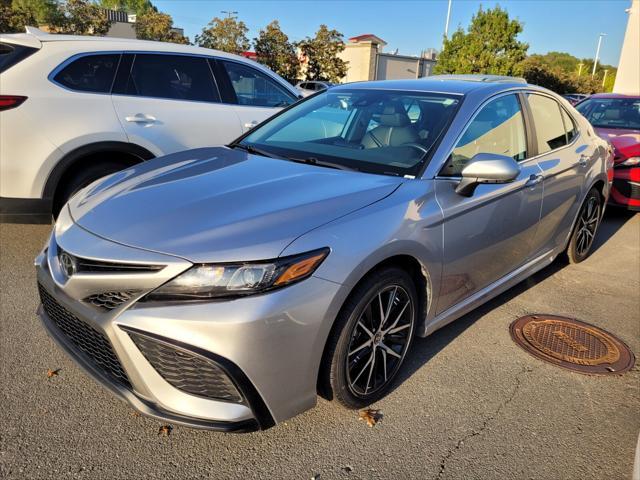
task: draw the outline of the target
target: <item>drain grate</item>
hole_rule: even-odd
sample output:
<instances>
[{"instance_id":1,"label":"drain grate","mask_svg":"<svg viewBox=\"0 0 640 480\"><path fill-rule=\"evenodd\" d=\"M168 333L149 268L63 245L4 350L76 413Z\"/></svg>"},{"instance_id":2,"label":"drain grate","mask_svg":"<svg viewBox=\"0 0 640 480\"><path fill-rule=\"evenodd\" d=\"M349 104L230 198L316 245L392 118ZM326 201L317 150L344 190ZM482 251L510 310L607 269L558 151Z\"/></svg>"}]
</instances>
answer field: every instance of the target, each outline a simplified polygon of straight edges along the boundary
<instances>
[{"instance_id":1,"label":"drain grate","mask_svg":"<svg viewBox=\"0 0 640 480\"><path fill-rule=\"evenodd\" d=\"M513 322L510 327L511 336L515 342L532 355L553 364L578 372L588 374L599 374L624 373L633 367L635 360L634 355L622 341L609 333L599 328L572 318L541 314L522 317Z\"/></svg>"}]
</instances>

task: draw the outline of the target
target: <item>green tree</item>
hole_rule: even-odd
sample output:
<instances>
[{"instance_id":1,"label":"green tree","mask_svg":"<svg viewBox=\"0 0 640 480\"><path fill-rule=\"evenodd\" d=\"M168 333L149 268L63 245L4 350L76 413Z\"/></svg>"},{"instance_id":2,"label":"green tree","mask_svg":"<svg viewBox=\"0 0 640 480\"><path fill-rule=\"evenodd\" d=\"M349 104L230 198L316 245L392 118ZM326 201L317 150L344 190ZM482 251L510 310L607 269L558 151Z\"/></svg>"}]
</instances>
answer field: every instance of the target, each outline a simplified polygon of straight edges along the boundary
<instances>
[{"instance_id":1,"label":"green tree","mask_svg":"<svg viewBox=\"0 0 640 480\"><path fill-rule=\"evenodd\" d=\"M539 55L532 55L522 62L522 75L529 83L547 88L559 94L578 93L592 94L602 90L601 84L602 80L597 78L592 78L589 73L579 76L575 73L568 73L557 67L551 67L542 60Z\"/></svg>"},{"instance_id":2,"label":"green tree","mask_svg":"<svg viewBox=\"0 0 640 480\"><path fill-rule=\"evenodd\" d=\"M28 12L35 20L35 22L28 24L34 26L50 23L60 16L59 5L56 0L14 0L8 2L15 12Z\"/></svg>"},{"instance_id":3,"label":"green tree","mask_svg":"<svg viewBox=\"0 0 640 480\"><path fill-rule=\"evenodd\" d=\"M244 22L238 20L234 17L229 17L222 19L215 16L202 31L200 35L196 35L195 41L199 46L224 51L229 53L240 54L250 49L250 42L246 35L248 30Z\"/></svg>"},{"instance_id":4,"label":"green tree","mask_svg":"<svg viewBox=\"0 0 640 480\"><path fill-rule=\"evenodd\" d=\"M462 28L458 28L449 39L445 38L443 48L435 68L435 73L464 74L491 74L517 76L522 73L521 62L525 59L528 45L517 40L517 36L523 31L523 26L518 20L510 20L507 12L497 6L493 9L483 10L481 6L479 10L473 17L466 33Z\"/></svg>"},{"instance_id":5,"label":"green tree","mask_svg":"<svg viewBox=\"0 0 640 480\"><path fill-rule=\"evenodd\" d=\"M151 10L157 12L157 8L152 4L150 0L99 0L99 5L103 8L114 10L121 10L133 14L142 15Z\"/></svg>"},{"instance_id":6,"label":"green tree","mask_svg":"<svg viewBox=\"0 0 640 480\"><path fill-rule=\"evenodd\" d=\"M254 46L258 61L266 66L287 80L292 81L298 78L300 68L300 64L296 54L295 47L289 40L288 37L281 29L278 21L274 19L265 29L260 31L257 38L254 39Z\"/></svg>"},{"instance_id":7,"label":"green tree","mask_svg":"<svg viewBox=\"0 0 640 480\"><path fill-rule=\"evenodd\" d=\"M175 43L184 44L189 44L189 39L173 29L173 21L171 16L167 14L153 10L148 10L137 17L135 25L136 35L138 39L150 40Z\"/></svg>"},{"instance_id":8,"label":"green tree","mask_svg":"<svg viewBox=\"0 0 640 480\"><path fill-rule=\"evenodd\" d=\"M110 22L107 17L105 12L96 4L88 0L67 0L60 4L59 9L61 14L59 18L49 24L50 30L56 33L83 35L92 35L101 36L106 35L110 27Z\"/></svg>"},{"instance_id":9,"label":"green tree","mask_svg":"<svg viewBox=\"0 0 640 480\"><path fill-rule=\"evenodd\" d=\"M2 0L0 3L0 33L19 33L25 31L25 26L37 26L38 22L34 11L28 8L12 6L10 0Z\"/></svg>"},{"instance_id":10,"label":"green tree","mask_svg":"<svg viewBox=\"0 0 640 480\"><path fill-rule=\"evenodd\" d=\"M322 24L313 38L308 37L297 44L307 61L306 78L310 80L321 80L333 82L338 82L346 75L347 69L347 63L338 56L345 48L342 34L335 29L329 30L327 26Z\"/></svg>"}]
</instances>

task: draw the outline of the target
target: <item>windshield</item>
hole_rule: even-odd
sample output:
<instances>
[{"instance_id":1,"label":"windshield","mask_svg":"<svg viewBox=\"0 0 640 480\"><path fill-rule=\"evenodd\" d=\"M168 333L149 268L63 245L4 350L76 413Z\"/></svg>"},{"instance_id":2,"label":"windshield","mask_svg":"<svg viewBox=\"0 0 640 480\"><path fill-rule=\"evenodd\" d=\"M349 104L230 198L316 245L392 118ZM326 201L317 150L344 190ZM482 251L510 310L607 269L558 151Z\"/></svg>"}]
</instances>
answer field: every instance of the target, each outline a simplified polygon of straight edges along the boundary
<instances>
[{"instance_id":1,"label":"windshield","mask_svg":"<svg viewBox=\"0 0 640 480\"><path fill-rule=\"evenodd\" d=\"M360 89L346 90L327 91L295 106L250 133L240 144L272 155L295 160L321 164L325 162L367 172L397 175L416 175L422 167L436 141L455 113L461 97L434 93Z\"/></svg>"},{"instance_id":2,"label":"windshield","mask_svg":"<svg viewBox=\"0 0 640 480\"><path fill-rule=\"evenodd\" d=\"M621 129L640 129L640 98L591 98L582 102L575 107L594 127Z\"/></svg>"}]
</instances>

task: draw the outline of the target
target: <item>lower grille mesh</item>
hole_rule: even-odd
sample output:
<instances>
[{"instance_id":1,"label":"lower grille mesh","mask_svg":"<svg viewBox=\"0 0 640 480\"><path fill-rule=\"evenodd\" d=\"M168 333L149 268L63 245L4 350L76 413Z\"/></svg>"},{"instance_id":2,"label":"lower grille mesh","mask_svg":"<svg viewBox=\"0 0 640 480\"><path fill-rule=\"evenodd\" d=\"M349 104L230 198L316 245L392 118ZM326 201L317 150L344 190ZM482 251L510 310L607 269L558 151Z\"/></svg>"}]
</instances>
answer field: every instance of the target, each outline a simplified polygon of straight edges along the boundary
<instances>
[{"instance_id":1,"label":"lower grille mesh","mask_svg":"<svg viewBox=\"0 0 640 480\"><path fill-rule=\"evenodd\" d=\"M120 384L131 389L131 384L108 340L104 335L78 318L61 305L39 284L38 288L43 307L48 316L65 336L81 351L87 356L94 366Z\"/></svg>"},{"instance_id":2,"label":"lower grille mesh","mask_svg":"<svg viewBox=\"0 0 640 480\"><path fill-rule=\"evenodd\" d=\"M190 351L130 330L128 334L144 356L159 374L169 383L176 388L190 394L233 402L242 402L242 397L231 380L217 364L207 358Z\"/></svg>"}]
</instances>

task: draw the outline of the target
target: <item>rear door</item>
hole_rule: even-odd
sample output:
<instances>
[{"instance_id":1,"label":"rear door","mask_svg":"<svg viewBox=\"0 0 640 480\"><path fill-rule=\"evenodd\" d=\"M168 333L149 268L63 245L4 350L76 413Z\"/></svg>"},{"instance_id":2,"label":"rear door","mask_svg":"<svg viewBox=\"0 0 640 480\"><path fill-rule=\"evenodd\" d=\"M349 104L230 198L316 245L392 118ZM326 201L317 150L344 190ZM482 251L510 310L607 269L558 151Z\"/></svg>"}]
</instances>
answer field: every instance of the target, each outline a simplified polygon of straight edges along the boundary
<instances>
[{"instance_id":1,"label":"rear door","mask_svg":"<svg viewBox=\"0 0 640 480\"><path fill-rule=\"evenodd\" d=\"M595 146L586 138L579 135L579 131L570 115L553 97L540 93L528 93L526 97L532 125L535 130L537 161L542 171L544 182L544 197L539 228L534 241L534 253L544 253L564 244L584 194L586 173L590 165L598 158Z\"/></svg>"},{"instance_id":2,"label":"rear door","mask_svg":"<svg viewBox=\"0 0 640 480\"><path fill-rule=\"evenodd\" d=\"M297 97L274 78L259 70L247 64L238 61L222 59L217 59L214 67L218 84L220 88L223 101L234 104L236 112L240 119L243 131L247 131L268 118L281 109L297 101Z\"/></svg>"},{"instance_id":3,"label":"rear door","mask_svg":"<svg viewBox=\"0 0 640 480\"><path fill-rule=\"evenodd\" d=\"M112 93L113 105L130 142L143 146L157 155L166 154L193 148L226 144L241 134L240 121L234 107L220 102L220 95L207 58L198 56L152 53L124 54Z\"/></svg>"}]
</instances>

